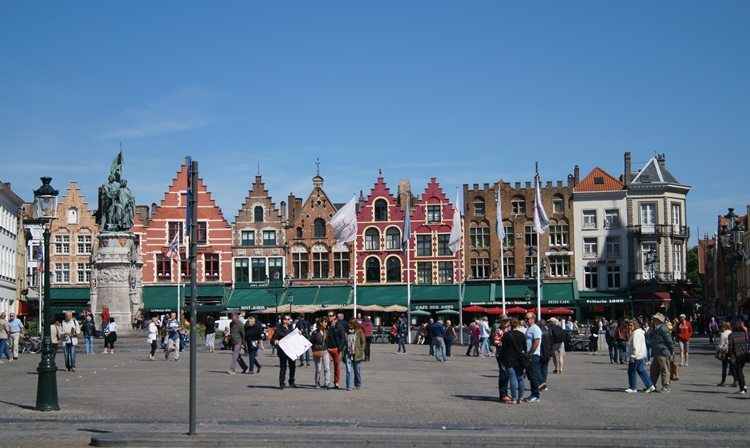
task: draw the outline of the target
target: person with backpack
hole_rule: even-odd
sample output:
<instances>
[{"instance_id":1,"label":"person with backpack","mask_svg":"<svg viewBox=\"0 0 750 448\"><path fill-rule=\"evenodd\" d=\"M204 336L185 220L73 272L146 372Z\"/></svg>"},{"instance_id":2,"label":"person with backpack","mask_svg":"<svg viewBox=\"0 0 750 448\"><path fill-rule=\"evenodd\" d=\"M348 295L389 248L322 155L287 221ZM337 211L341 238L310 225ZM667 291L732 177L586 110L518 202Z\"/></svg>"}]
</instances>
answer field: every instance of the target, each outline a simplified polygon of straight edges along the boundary
<instances>
[{"instance_id":1,"label":"person with backpack","mask_svg":"<svg viewBox=\"0 0 750 448\"><path fill-rule=\"evenodd\" d=\"M619 350L616 346L614 335L614 333L617 327L615 320L610 320L606 327L605 334L605 340L607 345L611 364L619 364Z\"/></svg>"},{"instance_id":2,"label":"person with backpack","mask_svg":"<svg viewBox=\"0 0 750 448\"><path fill-rule=\"evenodd\" d=\"M299 313L297 322L295 328L300 331L305 338L309 340L311 332L311 327L309 323L305 320L303 315ZM299 357L300 363L299 367L303 367L305 363L308 368L310 365L310 348L306 352Z\"/></svg>"},{"instance_id":3,"label":"person with backpack","mask_svg":"<svg viewBox=\"0 0 750 448\"><path fill-rule=\"evenodd\" d=\"M541 371L539 390L548 391L547 384L548 368L550 359L553 355L553 340L551 332L548 327L546 322L543 318L539 320L538 325L541 330L542 335L541 342L540 373Z\"/></svg>"},{"instance_id":4,"label":"person with backpack","mask_svg":"<svg viewBox=\"0 0 750 448\"><path fill-rule=\"evenodd\" d=\"M554 366L553 373L559 374L563 374L563 363L565 351L564 345L565 337L565 332L559 324L556 318L553 317L549 319L549 332L551 333L552 343L552 358Z\"/></svg>"}]
</instances>

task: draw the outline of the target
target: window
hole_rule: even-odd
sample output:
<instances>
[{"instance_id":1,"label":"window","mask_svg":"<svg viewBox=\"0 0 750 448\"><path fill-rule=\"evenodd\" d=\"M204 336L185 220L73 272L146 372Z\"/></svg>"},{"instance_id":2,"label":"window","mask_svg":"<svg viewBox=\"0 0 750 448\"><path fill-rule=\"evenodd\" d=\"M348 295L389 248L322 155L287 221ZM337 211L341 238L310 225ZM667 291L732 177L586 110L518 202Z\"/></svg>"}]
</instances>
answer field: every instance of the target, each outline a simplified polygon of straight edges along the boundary
<instances>
[{"instance_id":1,"label":"window","mask_svg":"<svg viewBox=\"0 0 750 448\"><path fill-rule=\"evenodd\" d=\"M583 258L594 258L598 257L597 238L583 238Z\"/></svg>"},{"instance_id":2,"label":"window","mask_svg":"<svg viewBox=\"0 0 750 448\"><path fill-rule=\"evenodd\" d=\"M620 257L620 237L606 237L606 256L614 258Z\"/></svg>"},{"instance_id":3,"label":"window","mask_svg":"<svg viewBox=\"0 0 750 448\"><path fill-rule=\"evenodd\" d=\"M504 265L503 264L504 276L507 278L514 278L515 274L514 257L503 257L503 261Z\"/></svg>"},{"instance_id":4,"label":"window","mask_svg":"<svg viewBox=\"0 0 750 448\"><path fill-rule=\"evenodd\" d=\"M597 229L597 214L596 210L584 210L583 213L582 229Z\"/></svg>"},{"instance_id":5,"label":"window","mask_svg":"<svg viewBox=\"0 0 750 448\"><path fill-rule=\"evenodd\" d=\"M197 244L202 245L206 245L207 243L207 222L198 222L197 225L197 235L196 240Z\"/></svg>"},{"instance_id":6,"label":"window","mask_svg":"<svg viewBox=\"0 0 750 448\"><path fill-rule=\"evenodd\" d=\"M375 228L368 228L365 232L365 250L374 251L379 251L380 235L379 231Z\"/></svg>"},{"instance_id":7,"label":"window","mask_svg":"<svg viewBox=\"0 0 750 448\"><path fill-rule=\"evenodd\" d=\"M428 262L417 262L417 283L419 284L428 285L432 284L432 263Z\"/></svg>"},{"instance_id":8,"label":"window","mask_svg":"<svg viewBox=\"0 0 750 448\"><path fill-rule=\"evenodd\" d=\"M416 240L417 238L417 256L432 256L431 245L431 235L417 235Z\"/></svg>"},{"instance_id":9,"label":"window","mask_svg":"<svg viewBox=\"0 0 750 448\"><path fill-rule=\"evenodd\" d=\"M213 280L218 279L219 275L219 254L204 254L204 260L205 276L209 279Z\"/></svg>"},{"instance_id":10,"label":"window","mask_svg":"<svg viewBox=\"0 0 750 448\"><path fill-rule=\"evenodd\" d=\"M453 284L453 262L438 262L438 284Z\"/></svg>"},{"instance_id":11,"label":"window","mask_svg":"<svg viewBox=\"0 0 750 448\"><path fill-rule=\"evenodd\" d=\"M92 250L92 235L76 235L77 245L77 254L91 254Z\"/></svg>"},{"instance_id":12,"label":"window","mask_svg":"<svg viewBox=\"0 0 750 448\"><path fill-rule=\"evenodd\" d=\"M511 201L511 206L512 214L517 215L521 215L525 214L525 200L519 199L515 199Z\"/></svg>"},{"instance_id":13,"label":"window","mask_svg":"<svg viewBox=\"0 0 750 448\"><path fill-rule=\"evenodd\" d=\"M568 225L552 225L549 227L550 237L550 246L566 246L569 244L568 237Z\"/></svg>"},{"instance_id":14,"label":"window","mask_svg":"<svg viewBox=\"0 0 750 448\"><path fill-rule=\"evenodd\" d=\"M391 227L386 230L386 250L400 250L402 241L401 240L401 233L399 229L395 227Z\"/></svg>"},{"instance_id":15,"label":"window","mask_svg":"<svg viewBox=\"0 0 750 448\"><path fill-rule=\"evenodd\" d=\"M175 235L178 235L178 244L184 244L183 225L183 221L169 221L168 224L168 238L166 243L169 244L174 240Z\"/></svg>"},{"instance_id":16,"label":"window","mask_svg":"<svg viewBox=\"0 0 750 448\"><path fill-rule=\"evenodd\" d=\"M533 227L534 226L526 226L524 227L525 235L525 245L528 246L537 246L537 234Z\"/></svg>"},{"instance_id":17,"label":"window","mask_svg":"<svg viewBox=\"0 0 750 448\"><path fill-rule=\"evenodd\" d=\"M365 282L370 283L380 283L380 264L379 260L375 257L371 257L367 259L365 266L366 268L365 278Z\"/></svg>"},{"instance_id":18,"label":"window","mask_svg":"<svg viewBox=\"0 0 750 448\"><path fill-rule=\"evenodd\" d=\"M186 254L181 254L180 258L181 270L181 274L183 278L189 277L191 274L190 267L190 263L189 259Z\"/></svg>"},{"instance_id":19,"label":"window","mask_svg":"<svg viewBox=\"0 0 750 448\"><path fill-rule=\"evenodd\" d=\"M70 263L55 263L55 283L70 283Z\"/></svg>"},{"instance_id":20,"label":"window","mask_svg":"<svg viewBox=\"0 0 750 448\"><path fill-rule=\"evenodd\" d=\"M255 232L253 231L241 231L241 245L244 246L254 246L255 244Z\"/></svg>"},{"instance_id":21,"label":"window","mask_svg":"<svg viewBox=\"0 0 750 448\"><path fill-rule=\"evenodd\" d=\"M682 235L683 233L680 228L681 224L681 205L673 203L671 206L671 221L673 228L673 233L678 235Z\"/></svg>"},{"instance_id":22,"label":"window","mask_svg":"<svg viewBox=\"0 0 750 448\"><path fill-rule=\"evenodd\" d=\"M549 273L550 277L570 277L570 256L549 256Z\"/></svg>"},{"instance_id":23,"label":"window","mask_svg":"<svg viewBox=\"0 0 750 448\"><path fill-rule=\"evenodd\" d=\"M68 210L67 217L67 224L78 224L78 211L76 208L72 208Z\"/></svg>"},{"instance_id":24,"label":"window","mask_svg":"<svg viewBox=\"0 0 750 448\"><path fill-rule=\"evenodd\" d=\"M514 246L514 231L513 226L504 226L505 237L502 243L505 248Z\"/></svg>"},{"instance_id":25,"label":"window","mask_svg":"<svg viewBox=\"0 0 750 448\"><path fill-rule=\"evenodd\" d=\"M306 279L308 276L308 253L292 253L292 264L293 278L298 279Z\"/></svg>"},{"instance_id":26,"label":"window","mask_svg":"<svg viewBox=\"0 0 750 448\"><path fill-rule=\"evenodd\" d=\"M254 208L254 222L258 223L262 223L263 221L263 215L264 215L262 206L257 206L255 207Z\"/></svg>"},{"instance_id":27,"label":"window","mask_svg":"<svg viewBox=\"0 0 750 448\"><path fill-rule=\"evenodd\" d=\"M427 223L439 223L441 220L441 205L427 205Z\"/></svg>"},{"instance_id":28,"label":"window","mask_svg":"<svg viewBox=\"0 0 750 448\"><path fill-rule=\"evenodd\" d=\"M263 245L266 246L271 246L276 245L276 231L272 230L264 230L263 233Z\"/></svg>"},{"instance_id":29,"label":"window","mask_svg":"<svg viewBox=\"0 0 750 448\"><path fill-rule=\"evenodd\" d=\"M156 266L157 272L157 279L160 281L170 281L171 277L171 259L161 254L157 254Z\"/></svg>"},{"instance_id":30,"label":"window","mask_svg":"<svg viewBox=\"0 0 750 448\"><path fill-rule=\"evenodd\" d=\"M313 278L328 278L329 266L329 254L326 252L313 252Z\"/></svg>"},{"instance_id":31,"label":"window","mask_svg":"<svg viewBox=\"0 0 750 448\"><path fill-rule=\"evenodd\" d=\"M55 254L70 254L70 235L55 235Z\"/></svg>"},{"instance_id":32,"label":"window","mask_svg":"<svg viewBox=\"0 0 750 448\"><path fill-rule=\"evenodd\" d=\"M299 239L303 238L303 232L301 227L298 227L296 228L295 237Z\"/></svg>"},{"instance_id":33,"label":"window","mask_svg":"<svg viewBox=\"0 0 750 448\"><path fill-rule=\"evenodd\" d=\"M489 258L483 257L475 257L470 259L470 263L472 278L489 278L490 272Z\"/></svg>"},{"instance_id":34,"label":"window","mask_svg":"<svg viewBox=\"0 0 750 448\"><path fill-rule=\"evenodd\" d=\"M530 277L534 277L536 274L536 257L530 257L526 256L525 259L524 271L524 275Z\"/></svg>"},{"instance_id":35,"label":"window","mask_svg":"<svg viewBox=\"0 0 750 448\"><path fill-rule=\"evenodd\" d=\"M584 281L586 289L598 289L598 266L585 266L584 269Z\"/></svg>"},{"instance_id":36,"label":"window","mask_svg":"<svg viewBox=\"0 0 750 448\"><path fill-rule=\"evenodd\" d=\"M652 277L652 270L654 275L658 275L659 269L658 250L656 244L652 243L646 243L641 245L641 255L643 278L645 280L650 280ZM650 259L653 250L653 256L656 260ZM653 260L653 264L649 262Z\"/></svg>"},{"instance_id":37,"label":"window","mask_svg":"<svg viewBox=\"0 0 750 448\"><path fill-rule=\"evenodd\" d=\"M387 221L387 202L383 199L377 199L374 204L374 221Z\"/></svg>"},{"instance_id":38,"label":"window","mask_svg":"<svg viewBox=\"0 0 750 448\"><path fill-rule=\"evenodd\" d=\"M604 228L620 228L620 223L619 210L615 209L611 209L609 210L605 210L605 215Z\"/></svg>"},{"instance_id":39,"label":"window","mask_svg":"<svg viewBox=\"0 0 750 448\"><path fill-rule=\"evenodd\" d=\"M283 272L283 259L278 257L274 257L272 258L268 258L268 272L269 278L275 278L275 274L278 273L278 278L280 279L284 277Z\"/></svg>"},{"instance_id":40,"label":"window","mask_svg":"<svg viewBox=\"0 0 750 448\"><path fill-rule=\"evenodd\" d=\"M474 214L477 215L484 215L485 213L485 204L483 199L481 198L476 198L473 204L474 206Z\"/></svg>"},{"instance_id":41,"label":"window","mask_svg":"<svg viewBox=\"0 0 750 448\"><path fill-rule=\"evenodd\" d=\"M265 281L267 277L266 276L266 258L251 258L251 277L252 281L256 282L261 281Z\"/></svg>"},{"instance_id":42,"label":"window","mask_svg":"<svg viewBox=\"0 0 750 448\"><path fill-rule=\"evenodd\" d=\"M438 251L438 255L443 256L449 256L454 254L449 247L450 234L437 234Z\"/></svg>"},{"instance_id":43,"label":"window","mask_svg":"<svg viewBox=\"0 0 750 448\"><path fill-rule=\"evenodd\" d=\"M621 281L620 266L607 266L607 288L621 288Z\"/></svg>"},{"instance_id":44,"label":"window","mask_svg":"<svg viewBox=\"0 0 750 448\"><path fill-rule=\"evenodd\" d=\"M314 222L314 237L317 238L325 238L326 236L326 225L325 221L321 218L317 218Z\"/></svg>"},{"instance_id":45,"label":"window","mask_svg":"<svg viewBox=\"0 0 750 448\"><path fill-rule=\"evenodd\" d=\"M249 260L246 258L239 258L234 260L234 281L238 283L247 283L250 281L249 272Z\"/></svg>"},{"instance_id":46,"label":"window","mask_svg":"<svg viewBox=\"0 0 750 448\"><path fill-rule=\"evenodd\" d=\"M682 267L683 263L682 256L682 244L676 244L673 248L673 252L674 280L680 280L683 278Z\"/></svg>"},{"instance_id":47,"label":"window","mask_svg":"<svg viewBox=\"0 0 750 448\"><path fill-rule=\"evenodd\" d=\"M650 234L655 233L656 229L656 204L652 203L645 203L640 205L641 217L641 232L645 234Z\"/></svg>"},{"instance_id":48,"label":"window","mask_svg":"<svg viewBox=\"0 0 750 448\"><path fill-rule=\"evenodd\" d=\"M564 209L563 205L564 205L563 199L553 199L553 213L560 214L564 213Z\"/></svg>"},{"instance_id":49,"label":"window","mask_svg":"<svg viewBox=\"0 0 750 448\"><path fill-rule=\"evenodd\" d=\"M490 236L488 227L474 227L470 229L470 247L475 248L479 247L483 248L485 247L489 247Z\"/></svg>"},{"instance_id":50,"label":"window","mask_svg":"<svg viewBox=\"0 0 750 448\"><path fill-rule=\"evenodd\" d=\"M90 283L90 279L91 271L90 264L86 263L77 263L77 282L80 283L86 283L86 284Z\"/></svg>"},{"instance_id":51,"label":"window","mask_svg":"<svg viewBox=\"0 0 750 448\"><path fill-rule=\"evenodd\" d=\"M349 252L334 252L334 278L349 278Z\"/></svg>"},{"instance_id":52,"label":"window","mask_svg":"<svg viewBox=\"0 0 750 448\"><path fill-rule=\"evenodd\" d=\"M386 282L401 282L401 260L397 257L394 256L387 259L386 266Z\"/></svg>"}]
</instances>

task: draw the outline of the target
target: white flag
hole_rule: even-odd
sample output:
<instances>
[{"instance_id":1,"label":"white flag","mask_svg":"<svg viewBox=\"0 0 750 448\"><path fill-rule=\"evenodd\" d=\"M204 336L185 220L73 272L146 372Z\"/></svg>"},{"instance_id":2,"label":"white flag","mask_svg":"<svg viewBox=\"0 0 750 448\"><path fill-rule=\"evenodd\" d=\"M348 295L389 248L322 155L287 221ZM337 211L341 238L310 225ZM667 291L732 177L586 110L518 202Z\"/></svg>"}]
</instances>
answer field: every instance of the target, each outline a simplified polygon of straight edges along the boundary
<instances>
[{"instance_id":1,"label":"white flag","mask_svg":"<svg viewBox=\"0 0 750 448\"><path fill-rule=\"evenodd\" d=\"M549 226L549 220L547 215L543 207L541 198L540 181L538 174L535 179L536 183L536 193L534 209L534 217L533 226L535 231L539 234L544 234L547 230Z\"/></svg>"},{"instance_id":2,"label":"white flag","mask_svg":"<svg viewBox=\"0 0 750 448\"><path fill-rule=\"evenodd\" d=\"M351 200L335 214L329 223L333 229L338 244L342 244L346 242L354 241L356 239L357 229L357 222L355 202L355 197L353 196Z\"/></svg>"},{"instance_id":3,"label":"white flag","mask_svg":"<svg viewBox=\"0 0 750 448\"><path fill-rule=\"evenodd\" d=\"M456 202L454 206L453 222L453 226L450 233L448 245L451 251L455 253L460 249L461 245L461 222L459 205L459 197L457 192Z\"/></svg>"},{"instance_id":4,"label":"white flag","mask_svg":"<svg viewBox=\"0 0 750 448\"><path fill-rule=\"evenodd\" d=\"M496 230L497 234L502 244L506 236L505 233L503 222L501 204L502 201L500 195L500 187L498 190L496 212L497 217Z\"/></svg>"}]
</instances>

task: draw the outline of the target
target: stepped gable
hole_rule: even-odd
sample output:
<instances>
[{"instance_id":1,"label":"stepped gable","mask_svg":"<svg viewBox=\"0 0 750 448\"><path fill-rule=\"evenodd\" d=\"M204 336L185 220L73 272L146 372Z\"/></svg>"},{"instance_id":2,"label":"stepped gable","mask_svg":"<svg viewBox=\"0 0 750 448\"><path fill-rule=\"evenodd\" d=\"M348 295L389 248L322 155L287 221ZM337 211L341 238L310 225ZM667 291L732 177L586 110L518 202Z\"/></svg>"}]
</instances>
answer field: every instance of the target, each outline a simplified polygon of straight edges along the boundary
<instances>
[{"instance_id":1,"label":"stepped gable","mask_svg":"<svg viewBox=\"0 0 750 448\"><path fill-rule=\"evenodd\" d=\"M392 194L384 181L383 176L378 178L371 191L358 213L358 223L375 221L373 214L374 212L373 204L376 199L382 198L388 201L388 217L387 221L403 221L404 217L404 213L397 198Z\"/></svg>"},{"instance_id":2,"label":"stepped gable","mask_svg":"<svg viewBox=\"0 0 750 448\"><path fill-rule=\"evenodd\" d=\"M577 184L574 190L576 192L616 191L623 190L625 186L624 184L601 168L597 166L585 177Z\"/></svg>"},{"instance_id":3,"label":"stepped gable","mask_svg":"<svg viewBox=\"0 0 750 448\"><path fill-rule=\"evenodd\" d=\"M235 217L235 222L250 222L254 221L254 206L259 205L264 207L264 221L282 221L282 216L265 187L261 175L255 175L255 181L252 185L252 189L248 191L245 201ZM285 204L282 200L282 206Z\"/></svg>"},{"instance_id":4,"label":"stepped gable","mask_svg":"<svg viewBox=\"0 0 750 448\"><path fill-rule=\"evenodd\" d=\"M431 178L423 193L419 198L411 218L413 230L420 231L414 224L418 222L422 225L426 225L427 218L426 215L428 205L441 205L441 218L440 227L446 227L448 232L452 226L452 222L454 210L453 204L443 191L436 179L437 178ZM446 229L437 229L441 231ZM433 227L435 224L431 224Z\"/></svg>"}]
</instances>

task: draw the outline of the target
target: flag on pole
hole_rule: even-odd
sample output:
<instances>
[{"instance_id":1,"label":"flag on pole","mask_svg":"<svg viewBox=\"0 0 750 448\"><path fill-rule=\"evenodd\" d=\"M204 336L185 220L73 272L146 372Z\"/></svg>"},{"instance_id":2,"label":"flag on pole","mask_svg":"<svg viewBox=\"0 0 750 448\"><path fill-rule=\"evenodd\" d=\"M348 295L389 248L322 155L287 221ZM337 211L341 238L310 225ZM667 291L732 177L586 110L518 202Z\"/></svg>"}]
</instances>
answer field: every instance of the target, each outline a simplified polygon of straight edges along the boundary
<instances>
[{"instance_id":1,"label":"flag on pole","mask_svg":"<svg viewBox=\"0 0 750 448\"><path fill-rule=\"evenodd\" d=\"M538 173L535 178L536 188L536 192L534 210L534 214L533 227L537 234L544 234L547 230L549 226L549 220L547 215L543 207L541 196L540 185L540 181Z\"/></svg>"},{"instance_id":2,"label":"flag on pole","mask_svg":"<svg viewBox=\"0 0 750 448\"><path fill-rule=\"evenodd\" d=\"M42 243L40 241L38 248L38 254L37 258L38 264L38 272L43 272L44 268L44 256Z\"/></svg>"},{"instance_id":3,"label":"flag on pole","mask_svg":"<svg viewBox=\"0 0 750 448\"><path fill-rule=\"evenodd\" d=\"M496 208L497 221L496 226L496 230L498 237L502 243L506 236L505 233L503 222L501 204L500 190L498 189L497 203Z\"/></svg>"},{"instance_id":4,"label":"flag on pole","mask_svg":"<svg viewBox=\"0 0 750 448\"><path fill-rule=\"evenodd\" d=\"M346 242L354 241L356 239L357 229L357 222L355 202L355 197L353 196L351 200L334 215L329 222L334 231L335 236L338 244L342 244Z\"/></svg>"},{"instance_id":5,"label":"flag on pole","mask_svg":"<svg viewBox=\"0 0 750 448\"><path fill-rule=\"evenodd\" d=\"M179 231L176 231L173 239L168 248L166 256L171 259L174 260L179 258L179 249L178 245L179 235Z\"/></svg>"},{"instance_id":6,"label":"flag on pole","mask_svg":"<svg viewBox=\"0 0 750 448\"><path fill-rule=\"evenodd\" d=\"M448 246L453 253L455 253L460 249L461 245L461 222L459 205L459 196L457 190L456 202L454 205L453 224L449 238Z\"/></svg>"},{"instance_id":7,"label":"flag on pole","mask_svg":"<svg viewBox=\"0 0 750 448\"><path fill-rule=\"evenodd\" d=\"M411 237L410 212L409 202L407 198L406 210L405 208L403 229L402 244L402 252L406 253L408 246L409 241Z\"/></svg>"}]
</instances>

